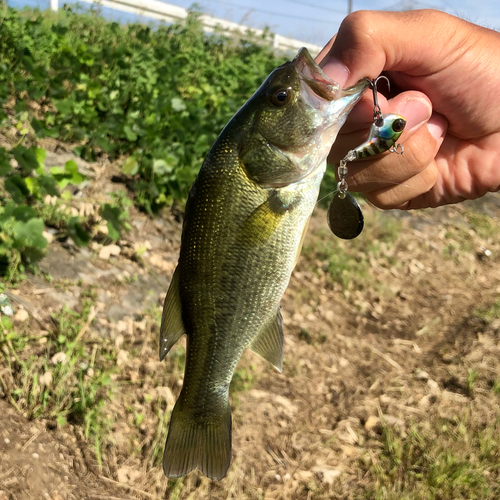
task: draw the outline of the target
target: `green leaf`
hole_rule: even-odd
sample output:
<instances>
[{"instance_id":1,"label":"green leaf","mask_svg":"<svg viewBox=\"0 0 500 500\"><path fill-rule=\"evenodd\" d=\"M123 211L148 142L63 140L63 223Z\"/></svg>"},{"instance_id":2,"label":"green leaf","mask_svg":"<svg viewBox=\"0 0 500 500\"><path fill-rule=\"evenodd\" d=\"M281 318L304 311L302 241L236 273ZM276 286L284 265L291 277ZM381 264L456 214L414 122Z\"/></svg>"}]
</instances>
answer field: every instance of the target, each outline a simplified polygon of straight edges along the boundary
<instances>
[{"instance_id":1,"label":"green leaf","mask_svg":"<svg viewBox=\"0 0 500 500\"><path fill-rule=\"evenodd\" d=\"M50 169L50 173L53 177L57 183L60 189L64 189L69 183L69 181L68 176L63 167L55 166L57 167L51 167Z\"/></svg>"},{"instance_id":2,"label":"green leaf","mask_svg":"<svg viewBox=\"0 0 500 500\"><path fill-rule=\"evenodd\" d=\"M110 238L114 241L119 240L120 236L119 224L118 227L114 221L110 221L108 220L107 222L108 234Z\"/></svg>"},{"instance_id":3,"label":"green leaf","mask_svg":"<svg viewBox=\"0 0 500 500\"><path fill-rule=\"evenodd\" d=\"M77 185L83 182L87 178L78 171L78 165L74 160L70 160L65 164L64 168L60 167L51 167L50 172L57 182L57 183L62 190L69 184Z\"/></svg>"},{"instance_id":4,"label":"green leaf","mask_svg":"<svg viewBox=\"0 0 500 500\"><path fill-rule=\"evenodd\" d=\"M13 213L17 206L17 202L8 202L4 207L0 206L0 224L7 222L8 218L13 218Z\"/></svg>"},{"instance_id":5,"label":"green leaf","mask_svg":"<svg viewBox=\"0 0 500 500\"><path fill-rule=\"evenodd\" d=\"M56 419L58 427L63 427L67 424L67 420L64 416L60 415L58 415Z\"/></svg>"},{"instance_id":6,"label":"green leaf","mask_svg":"<svg viewBox=\"0 0 500 500\"><path fill-rule=\"evenodd\" d=\"M173 169L170 165L167 164L165 160L161 159L154 159L153 162L153 170L155 174L162 176L167 175L172 173Z\"/></svg>"},{"instance_id":7,"label":"green leaf","mask_svg":"<svg viewBox=\"0 0 500 500\"><path fill-rule=\"evenodd\" d=\"M73 102L70 100L54 100L55 107L56 107L59 112L63 115L67 115L71 114L73 105Z\"/></svg>"},{"instance_id":8,"label":"green leaf","mask_svg":"<svg viewBox=\"0 0 500 500\"><path fill-rule=\"evenodd\" d=\"M125 125L123 128L125 135L128 141L134 142L136 141L138 136L136 135L138 134L134 133L128 125Z\"/></svg>"},{"instance_id":9,"label":"green leaf","mask_svg":"<svg viewBox=\"0 0 500 500\"><path fill-rule=\"evenodd\" d=\"M70 174L70 183L77 185L83 182L86 178L86 176L85 176L79 172L77 163L73 160L69 160L69 161L65 163L65 168L64 166L65 171L69 176Z\"/></svg>"},{"instance_id":10,"label":"green leaf","mask_svg":"<svg viewBox=\"0 0 500 500\"><path fill-rule=\"evenodd\" d=\"M4 329L8 331L13 329L13 324L11 320L6 316L3 316L3 314L0 318L0 323Z\"/></svg>"},{"instance_id":11,"label":"green leaf","mask_svg":"<svg viewBox=\"0 0 500 500\"><path fill-rule=\"evenodd\" d=\"M108 232L111 239L115 241L120 238L120 231L128 227L126 223L123 219L125 214L119 207L113 206L109 204L105 204L101 206L99 213L107 222Z\"/></svg>"},{"instance_id":12,"label":"green leaf","mask_svg":"<svg viewBox=\"0 0 500 500\"><path fill-rule=\"evenodd\" d=\"M47 154L46 150L43 148L37 148L36 151L36 156L38 164L38 165L43 167L44 166L44 162L46 158Z\"/></svg>"},{"instance_id":13,"label":"green leaf","mask_svg":"<svg viewBox=\"0 0 500 500\"><path fill-rule=\"evenodd\" d=\"M43 249L47 246L48 242L42 234L44 230L44 223L42 219L34 218L26 222L20 221L16 222L13 226L14 248L23 249L32 248Z\"/></svg>"},{"instance_id":14,"label":"green leaf","mask_svg":"<svg viewBox=\"0 0 500 500\"><path fill-rule=\"evenodd\" d=\"M171 99L171 105L173 110L176 111L180 112L186 110L186 105L182 99L178 97L175 97Z\"/></svg>"},{"instance_id":15,"label":"green leaf","mask_svg":"<svg viewBox=\"0 0 500 500\"><path fill-rule=\"evenodd\" d=\"M6 176L12 171L12 167L10 163L10 157L8 153L4 147L0 148L0 177L5 176Z\"/></svg>"},{"instance_id":16,"label":"green leaf","mask_svg":"<svg viewBox=\"0 0 500 500\"><path fill-rule=\"evenodd\" d=\"M13 200L17 203L22 203L30 193L25 181L20 175L16 174L5 180L4 186L7 191L12 196Z\"/></svg>"},{"instance_id":17,"label":"green leaf","mask_svg":"<svg viewBox=\"0 0 500 500\"><path fill-rule=\"evenodd\" d=\"M53 176L45 175L41 175L38 179L41 190L48 194L52 196L59 196L59 192L57 186L56 180Z\"/></svg>"},{"instance_id":18,"label":"green leaf","mask_svg":"<svg viewBox=\"0 0 500 500\"><path fill-rule=\"evenodd\" d=\"M132 176L138 173L139 169L139 164L136 158L130 156L124 163L122 167L122 172L123 174Z\"/></svg>"},{"instance_id":19,"label":"green leaf","mask_svg":"<svg viewBox=\"0 0 500 500\"><path fill-rule=\"evenodd\" d=\"M35 195L35 197L38 197L39 191L39 187L38 178L32 177L26 177L25 176L24 181L31 195Z\"/></svg>"},{"instance_id":20,"label":"green leaf","mask_svg":"<svg viewBox=\"0 0 500 500\"><path fill-rule=\"evenodd\" d=\"M31 207L27 205L18 205L14 210L12 215L14 216L16 220L24 222L28 222L31 218L32 219L36 218L36 214L35 210Z\"/></svg>"},{"instance_id":21,"label":"green leaf","mask_svg":"<svg viewBox=\"0 0 500 500\"><path fill-rule=\"evenodd\" d=\"M22 169L25 174L29 174L38 167L37 151L37 147L31 147L28 149L21 145L19 145L14 148L11 151L19 165Z\"/></svg>"},{"instance_id":22,"label":"green leaf","mask_svg":"<svg viewBox=\"0 0 500 500\"><path fill-rule=\"evenodd\" d=\"M92 239L91 235L87 232L79 221L79 217L72 217L68 222L68 226L67 228L68 234L79 247L87 246Z\"/></svg>"},{"instance_id":23,"label":"green leaf","mask_svg":"<svg viewBox=\"0 0 500 500\"><path fill-rule=\"evenodd\" d=\"M35 133L39 138L43 138L46 136L44 123L40 120L33 118L31 121L31 125Z\"/></svg>"}]
</instances>

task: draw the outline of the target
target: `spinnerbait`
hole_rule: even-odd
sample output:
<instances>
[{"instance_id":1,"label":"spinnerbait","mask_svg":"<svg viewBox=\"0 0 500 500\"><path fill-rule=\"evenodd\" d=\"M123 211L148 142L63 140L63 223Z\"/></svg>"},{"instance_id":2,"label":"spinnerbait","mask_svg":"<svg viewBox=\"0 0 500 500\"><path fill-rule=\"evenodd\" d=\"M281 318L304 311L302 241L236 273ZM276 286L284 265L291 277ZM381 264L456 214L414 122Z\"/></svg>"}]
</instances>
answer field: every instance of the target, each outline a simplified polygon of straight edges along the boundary
<instances>
[{"instance_id":1,"label":"spinnerbait","mask_svg":"<svg viewBox=\"0 0 500 500\"><path fill-rule=\"evenodd\" d=\"M339 180L336 191L330 203L327 214L328 225L333 233L341 239L353 239L361 233L364 225L364 219L360 206L353 196L348 191L348 185L346 181L348 162L376 155L388 151L404 155L404 149L402 145L396 143L406 126L406 119L396 114L383 115L379 106L377 96L377 83L380 78L388 79L383 75L372 81L372 87L374 103L374 122L371 126L367 140L355 149L349 151L345 157L341 160L338 169Z\"/></svg>"}]
</instances>

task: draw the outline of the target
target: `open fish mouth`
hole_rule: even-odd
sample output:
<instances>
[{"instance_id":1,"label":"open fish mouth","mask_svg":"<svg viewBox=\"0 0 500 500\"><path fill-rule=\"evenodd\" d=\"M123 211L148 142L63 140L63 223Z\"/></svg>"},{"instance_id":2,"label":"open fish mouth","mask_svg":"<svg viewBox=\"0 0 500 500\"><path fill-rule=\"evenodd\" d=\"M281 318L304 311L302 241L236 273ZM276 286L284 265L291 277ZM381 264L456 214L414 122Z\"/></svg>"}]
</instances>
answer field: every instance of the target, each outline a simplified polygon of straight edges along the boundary
<instances>
[{"instance_id":1,"label":"open fish mouth","mask_svg":"<svg viewBox=\"0 0 500 500\"><path fill-rule=\"evenodd\" d=\"M302 47L292 62L298 73L301 80L305 81L310 88L320 97L328 101L332 101L341 97L348 95L353 95L362 93L371 84L368 78L361 80L353 86L343 89L339 87L338 83L331 79L320 67L314 60L307 49L308 48Z\"/></svg>"}]
</instances>

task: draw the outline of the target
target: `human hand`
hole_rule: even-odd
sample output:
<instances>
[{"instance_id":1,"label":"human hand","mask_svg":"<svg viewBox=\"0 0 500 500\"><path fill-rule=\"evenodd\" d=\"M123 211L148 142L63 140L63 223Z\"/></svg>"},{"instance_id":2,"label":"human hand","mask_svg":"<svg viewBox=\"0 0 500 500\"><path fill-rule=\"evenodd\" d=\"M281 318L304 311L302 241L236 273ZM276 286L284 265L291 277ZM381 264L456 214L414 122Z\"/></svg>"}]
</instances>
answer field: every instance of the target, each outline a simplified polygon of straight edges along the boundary
<instances>
[{"instance_id":1,"label":"human hand","mask_svg":"<svg viewBox=\"0 0 500 500\"><path fill-rule=\"evenodd\" d=\"M348 184L350 190L365 193L366 198L378 207L408 209L434 207L480 197L490 191L500 191L500 34L438 11L422 10L405 12L358 11L346 17L337 34L316 58L325 73L345 88L364 77L375 78L383 71L389 78L394 96L388 100L379 94L379 102L383 113L397 113L406 118L407 124L400 141L404 144L404 156L389 153L349 164ZM367 129L373 121L373 102L368 91L348 119L331 151L328 162L337 164L344 155L366 139Z\"/></svg>"}]
</instances>

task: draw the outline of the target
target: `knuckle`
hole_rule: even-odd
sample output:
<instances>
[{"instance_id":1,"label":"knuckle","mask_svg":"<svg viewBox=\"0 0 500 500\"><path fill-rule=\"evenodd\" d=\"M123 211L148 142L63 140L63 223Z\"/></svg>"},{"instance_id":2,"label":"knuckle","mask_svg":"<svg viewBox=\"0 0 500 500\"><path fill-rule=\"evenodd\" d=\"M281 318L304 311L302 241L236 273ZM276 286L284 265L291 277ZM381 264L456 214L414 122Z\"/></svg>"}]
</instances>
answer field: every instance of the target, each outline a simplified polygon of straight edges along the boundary
<instances>
[{"instance_id":1,"label":"knuckle","mask_svg":"<svg viewBox=\"0 0 500 500\"><path fill-rule=\"evenodd\" d=\"M396 188L392 188L383 192L373 193L368 196L369 201L379 208L385 210L400 208L402 204L408 200L401 200L400 195L398 195L398 191Z\"/></svg>"},{"instance_id":2,"label":"knuckle","mask_svg":"<svg viewBox=\"0 0 500 500\"><path fill-rule=\"evenodd\" d=\"M417 133L409 138L403 145L404 147L404 156L401 158L403 162L405 170L413 172L414 175L419 173L427 167L433 160L437 151L436 152L437 141L430 141L427 135L429 133L421 134Z\"/></svg>"},{"instance_id":3,"label":"knuckle","mask_svg":"<svg viewBox=\"0 0 500 500\"><path fill-rule=\"evenodd\" d=\"M374 31L374 29L377 25L376 17L378 17L375 12L366 10L359 10L361 11L356 11L348 15L341 24L339 31L350 33L352 38L363 38L367 36L370 37Z\"/></svg>"}]
</instances>

